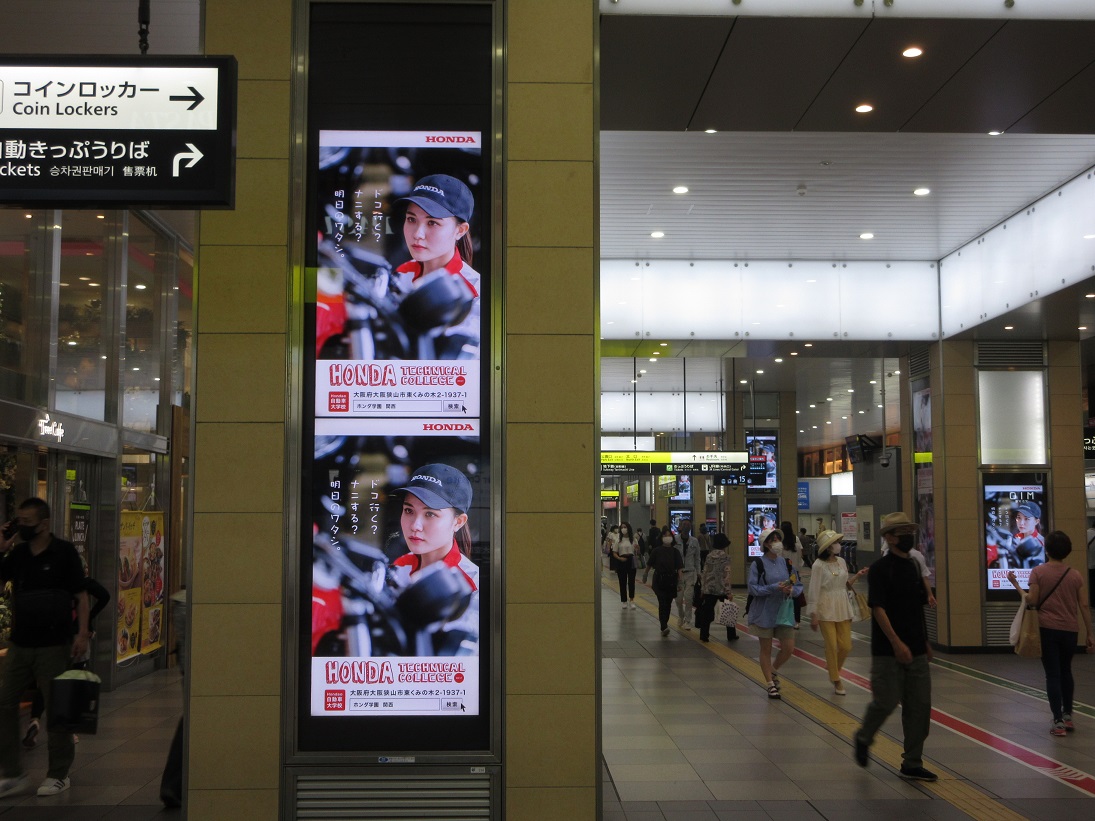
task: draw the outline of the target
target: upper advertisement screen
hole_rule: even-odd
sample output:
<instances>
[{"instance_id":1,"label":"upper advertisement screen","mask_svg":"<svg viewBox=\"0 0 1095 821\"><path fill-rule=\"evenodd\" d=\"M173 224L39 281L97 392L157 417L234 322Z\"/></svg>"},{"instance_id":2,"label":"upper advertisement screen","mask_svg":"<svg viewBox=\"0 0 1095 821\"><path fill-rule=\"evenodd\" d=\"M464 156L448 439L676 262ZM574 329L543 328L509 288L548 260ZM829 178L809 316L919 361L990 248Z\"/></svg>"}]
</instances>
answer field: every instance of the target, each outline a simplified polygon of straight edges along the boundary
<instances>
[{"instance_id":1,"label":"upper advertisement screen","mask_svg":"<svg viewBox=\"0 0 1095 821\"><path fill-rule=\"evenodd\" d=\"M1008 572L1014 571L1021 586L1026 590L1031 568L1046 562L1043 517L1048 507L1045 474L997 474L984 477L984 513L987 579L986 583L988 591L1013 591L1013 587L1007 579Z\"/></svg>"},{"instance_id":2,"label":"upper advertisement screen","mask_svg":"<svg viewBox=\"0 0 1095 821\"><path fill-rule=\"evenodd\" d=\"M778 488L778 471L777 438L776 434L746 434L746 446L749 458L748 479L748 489L753 490L769 489L774 490Z\"/></svg>"}]
</instances>

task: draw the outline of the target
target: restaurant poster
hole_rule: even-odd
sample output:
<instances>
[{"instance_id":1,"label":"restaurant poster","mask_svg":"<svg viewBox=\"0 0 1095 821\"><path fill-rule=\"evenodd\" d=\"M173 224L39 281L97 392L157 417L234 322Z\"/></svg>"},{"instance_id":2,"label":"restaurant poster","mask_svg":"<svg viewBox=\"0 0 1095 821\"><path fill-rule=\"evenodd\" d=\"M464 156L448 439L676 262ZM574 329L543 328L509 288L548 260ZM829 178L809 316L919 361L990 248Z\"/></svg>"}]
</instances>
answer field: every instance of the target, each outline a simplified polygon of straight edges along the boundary
<instances>
[{"instance_id":1,"label":"restaurant poster","mask_svg":"<svg viewBox=\"0 0 1095 821\"><path fill-rule=\"evenodd\" d=\"M478 132L319 131L315 316L314 445L308 507L311 511L311 648L309 710L316 717L476 716L480 709L480 566L489 567L489 463L481 437L481 300L488 273L479 227L483 218L482 137Z\"/></svg>"},{"instance_id":2,"label":"restaurant poster","mask_svg":"<svg viewBox=\"0 0 1095 821\"><path fill-rule=\"evenodd\" d=\"M115 647L117 661L121 662L142 653L149 653L161 647L164 622L164 542L163 513L156 511L122 511L121 516L118 564Z\"/></svg>"}]
</instances>

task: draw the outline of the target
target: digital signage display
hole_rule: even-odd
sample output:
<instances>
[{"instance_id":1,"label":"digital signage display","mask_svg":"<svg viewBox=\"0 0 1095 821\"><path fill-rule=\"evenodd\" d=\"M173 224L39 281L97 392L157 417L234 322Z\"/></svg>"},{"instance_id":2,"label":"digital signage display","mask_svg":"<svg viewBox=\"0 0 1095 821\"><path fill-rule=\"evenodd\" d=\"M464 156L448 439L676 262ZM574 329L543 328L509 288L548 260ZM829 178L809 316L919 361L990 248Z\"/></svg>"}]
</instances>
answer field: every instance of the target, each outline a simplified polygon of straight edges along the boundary
<instances>
[{"instance_id":1,"label":"digital signage display","mask_svg":"<svg viewBox=\"0 0 1095 821\"><path fill-rule=\"evenodd\" d=\"M749 462L747 487L751 490L778 490L778 473L777 436L773 433L765 434L746 434L746 446Z\"/></svg>"},{"instance_id":2,"label":"digital signage display","mask_svg":"<svg viewBox=\"0 0 1095 821\"><path fill-rule=\"evenodd\" d=\"M1017 474L993 474L984 476L983 507L985 542L986 584L989 591L1014 591L1006 575L1013 570L1021 586L1026 590L1031 569L1046 561L1044 536L1048 529L1046 519L1048 507L1046 474Z\"/></svg>"},{"instance_id":3,"label":"digital signage display","mask_svg":"<svg viewBox=\"0 0 1095 821\"><path fill-rule=\"evenodd\" d=\"M302 751L372 751L386 761L401 751L485 750L491 736L492 576L497 566L491 477L491 293L498 271L492 269L492 18L490 8L449 4L311 4L306 240L304 430L298 631L297 744ZM434 54L460 91L448 105L440 105L441 87L407 71L398 45L411 32L438 47ZM371 82L344 83L354 73L372 77Z\"/></svg>"},{"instance_id":4,"label":"digital signage display","mask_svg":"<svg viewBox=\"0 0 1095 821\"><path fill-rule=\"evenodd\" d=\"M759 557L763 553L760 543L760 536L763 531L770 528L775 528L779 526L778 503L774 501L770 502L748 502L746 506L747 514L747 533L746 538L748 557Z\"/></svg>"}]
</instances>

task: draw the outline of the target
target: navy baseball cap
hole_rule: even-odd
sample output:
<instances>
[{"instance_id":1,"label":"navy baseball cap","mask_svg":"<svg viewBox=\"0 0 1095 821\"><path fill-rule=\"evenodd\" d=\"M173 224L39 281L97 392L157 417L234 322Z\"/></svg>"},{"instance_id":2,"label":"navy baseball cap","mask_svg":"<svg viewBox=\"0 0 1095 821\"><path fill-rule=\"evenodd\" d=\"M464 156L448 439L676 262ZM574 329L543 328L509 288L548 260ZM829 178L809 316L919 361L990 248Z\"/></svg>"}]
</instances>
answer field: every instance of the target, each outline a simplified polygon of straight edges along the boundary
<instances>
[{"instance_id":1,"label":"navy baseball cap","mask_svg":"<svg viewBox=\"0 0 1095 821\"><path fill-rule=\"evenodd\" d=\"M455 508L461 513L466 513L471 506L472 498L471 484L462 472L446 464L435 463L425 465L414 471L408 485L396 489L397 492L407 492L414 495L429 507L435 509Z\"/></svg>"},{"instance_id":2,"label":"navy baseball cap","mask_svg":"<svg viewBox=\"0 0 1095 821\"><path fill-rule=\"evenodd\" d=\"M396 205L405 207L407 203L413 203L419 206L431 217L455 217L462 222L470 222L474 205L472 193L464 183L449 175L437 174L424 177L417 181L409 195L396 200Z\"/></svg>"},{"instance_id":3,"label":"navy baseball cap","mask_svg":"<svg viewBox=\"0 0 1095 821\"><path fill-rule=\"evenodd\" d=\"M1030 517L1040 519L1041 515L1040 505L1033 501L1024 501L1019 503L1016 509L1018 513L1022 513Z\"/></svg>"}]
</instances>

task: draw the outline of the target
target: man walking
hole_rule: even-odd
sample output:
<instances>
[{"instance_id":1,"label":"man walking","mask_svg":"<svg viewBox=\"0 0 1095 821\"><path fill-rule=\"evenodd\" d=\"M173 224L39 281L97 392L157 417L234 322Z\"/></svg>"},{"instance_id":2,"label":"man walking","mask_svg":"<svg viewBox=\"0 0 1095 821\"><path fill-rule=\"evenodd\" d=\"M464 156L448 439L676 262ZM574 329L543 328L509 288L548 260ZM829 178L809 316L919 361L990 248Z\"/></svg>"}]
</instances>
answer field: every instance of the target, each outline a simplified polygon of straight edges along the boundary
<instances>
[{"instance_id":1,"label":"man walking","mask_svg":"<svg viewBox=\"0 0 1095 821\"><path fill-rule=\"evenodd\" d=\"M938 776L923 767L923 746L929 732L931 707L931 684L929 663L933 654L927 640L923 609L926 599L918 566L908 555L915 545L919 526L902 511L882 517L880 531L890 550L869 568L869 603L872 612L871 669L872 700L868 707L861 726L854 736L855 759L860 766L867 766L869 747L881 726L900 702L902 711L903 749L901 777L912 780L935 781Z\"/></svg>"},{"instance_id":2,"label":"man walking","mask_svg":"<svg viewBox=\"0 0 1095 821\"><path fill-rule=\"evenodd\" d=\"M658 600L659 608L659 623L662 636L667 636L670 632L668 626L673 599L677 592L684 564L680 552L675 545L673 535L668 531L660 539L660 543L650 551L648 568L653 571L652 587Z\"/></svg>"},{"instance_id":3,"label":"man walking","mask_svg":"<svg viewBox=\"0 0 1095 821\"><path fill-rule=\"evenodd\" d=\"M16 519L6 525L0 537L0 582L12 583L12 633L0 687L0 798L25 791L30 777L22 771L19 760L20 738L18 719L20 695L32 681L46 697L45 710L49 711L50 682L67 669L70 659L83 657L89 642L89 611L82 564L74 545L53 536L49 530L50 508L42 499L29 498L18 507ZM49 732L47 777L38 789L37 796L54 796L70 787L68 774L76 753L72 732L63 731ZM75 601L78 631L74 638L72 615Z\"/></svg>"},{"instance_id":4,"label":"man walking","mask_svg":"<svg viewBox=\"0 0 1095 821\"><path fill-rule=\"evenodd\" d=\"M678 618L678 626L686 630L690 630L693 624L693 600L695 593L694 587L698 581L701 568L700 549L700 544L696 537L692 535L692 523L690 519L681 519L679 535L683 560L683 571L676 599Z\"/></svg>"}]
</instances>

